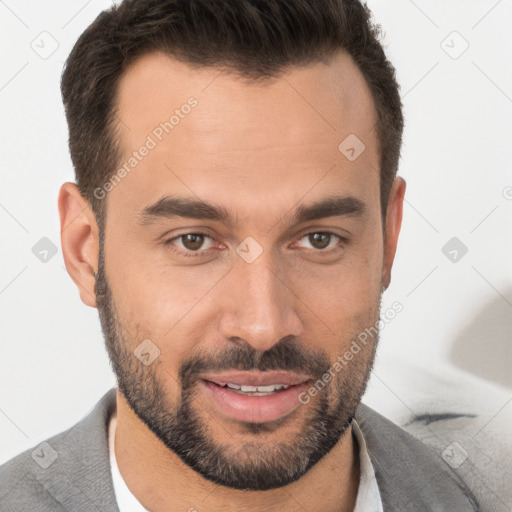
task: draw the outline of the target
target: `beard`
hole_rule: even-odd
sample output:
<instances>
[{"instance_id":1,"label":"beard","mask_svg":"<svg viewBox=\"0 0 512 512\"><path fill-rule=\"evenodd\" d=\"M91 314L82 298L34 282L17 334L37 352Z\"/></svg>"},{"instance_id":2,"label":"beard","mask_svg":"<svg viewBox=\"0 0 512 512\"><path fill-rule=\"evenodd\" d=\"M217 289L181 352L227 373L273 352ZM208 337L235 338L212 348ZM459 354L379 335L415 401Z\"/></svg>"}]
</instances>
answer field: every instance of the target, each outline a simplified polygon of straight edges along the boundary
<instances>
[{"instance_id":1,"label":"beard","mask_svg":"<svg viewBox=\"0 0 512 512\"><path fill-rule=\"evenodd\" d=\"M197 411L196 392L202 373L229 370L280 370L310 375L316 383L333 366L324 352L307 349L294 337L285 337L266 351L255 350L248 342L206 355L195 355L183 361L179 369L177 383L181 392L174 402L165 391L164 378L158 371L162 364L143 365L134 355L133 350L141 340L132 338L119 316L104 269L103 237L100 233L100 254L95 286L97 305L106 346L119 389L134 412L168 449L175 453L182 461L206 479L223 486L240 490L262 491L282 487L298 480L334 447L350 426L353 417L366 388L375 357L378 335L328 383L323 386L308 404L308 414L300 430L292 436L286 435L287 442L271 441L271 435L290 418L260 423L237 422L238 427L253 440L235 448L232 444L216 442L207 423ZM163 370L167 377L172 376L167 370ZM375 308L380 312L380 302ZM234 438L231 431L229 439Z\"/></svg>"}]
</instances>

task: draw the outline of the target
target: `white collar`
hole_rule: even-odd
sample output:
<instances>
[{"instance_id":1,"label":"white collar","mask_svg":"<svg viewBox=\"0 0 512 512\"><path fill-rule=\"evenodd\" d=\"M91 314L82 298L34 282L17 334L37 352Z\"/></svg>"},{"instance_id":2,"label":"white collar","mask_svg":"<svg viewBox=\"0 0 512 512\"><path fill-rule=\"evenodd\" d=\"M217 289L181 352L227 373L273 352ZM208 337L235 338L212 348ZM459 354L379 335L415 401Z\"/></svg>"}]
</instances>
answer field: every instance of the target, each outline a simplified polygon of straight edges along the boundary
<instances>
[{"instance_id":1,"label":"white collar","mask_svg":"<svg viewBox=\"0 0 512 512\"><path fill-rule=\"evenodd\" d=\"M360 472L360 478L357 498L354 512L383 512L383 507L379 489L371 460L368 453L366 443L360 428L355 419L352 419L352 432L359 446Z\"/></svg>"},{"instance_id":2,"label":"white collar","mask_svg":"<svg viewBox=\"0 0 512 512\"><path fill-rule=\"evenodd\" d=\"M115 432L117 424L117 414L114 412L110 419L108 437L109 435L109 455L114 489L117 502L120 512L150 512L145 508L144 508L131 492L127 486L119 470L116 459L114 446Z\"/></svg>"}]
</instances>

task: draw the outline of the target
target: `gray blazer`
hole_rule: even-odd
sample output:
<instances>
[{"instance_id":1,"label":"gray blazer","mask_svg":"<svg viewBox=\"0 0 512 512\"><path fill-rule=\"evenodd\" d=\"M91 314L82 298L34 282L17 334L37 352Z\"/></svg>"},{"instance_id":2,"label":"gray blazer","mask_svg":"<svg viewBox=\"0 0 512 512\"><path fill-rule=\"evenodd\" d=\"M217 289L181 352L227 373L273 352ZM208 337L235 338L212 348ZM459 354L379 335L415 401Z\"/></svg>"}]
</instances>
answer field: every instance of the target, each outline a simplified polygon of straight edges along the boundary
<instances>
[{"instance_id":1,"label":"gray blazer","mask_svg":"<svg viewBox=\"0 0 512 512\"><path fill-rule=\"evenodd\" d=\"M90 414L71 428L20 454L0 467L0 512L48 512L53 511L90 512L119 512L116 501L110 468L108 444L108 424L111 413L116 408L115 389L111 389L100 400ZM407 433L362 403L357 410L356 419L363 433L376 474L385 512L397 511L404 512L427 511L466 512L480 510L475 499L451 468L430 449Z\"/></svg>"}]
</instances>

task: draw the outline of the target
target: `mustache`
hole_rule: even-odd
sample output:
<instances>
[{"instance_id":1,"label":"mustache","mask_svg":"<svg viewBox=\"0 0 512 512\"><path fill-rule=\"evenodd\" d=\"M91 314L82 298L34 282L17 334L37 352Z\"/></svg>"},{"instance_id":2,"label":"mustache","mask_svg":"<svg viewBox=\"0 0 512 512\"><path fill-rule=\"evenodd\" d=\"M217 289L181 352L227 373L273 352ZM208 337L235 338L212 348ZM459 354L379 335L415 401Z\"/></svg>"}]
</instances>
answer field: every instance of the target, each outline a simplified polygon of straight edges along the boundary
<instances>
[{"instance_id":1,"label":"mustache","mask_svg":"<svg viewBox=\"0 0 512 512\"><path fill-rule=\"evenodd\" d=\"M316 380L329 370L331 365L326 352L317 351L307 348L294 337L290 336L282 339L268 350L262 351L256 349L244 341L243 344L233 345L228 348L215 351L209 355L199 354L188 358L180 367L179 376L183 389L190 387L205 373L214 373L232 370L246 371L257 370L262 372L271 370L295 372L308 375Z\"/></svg>"}]
</instances>

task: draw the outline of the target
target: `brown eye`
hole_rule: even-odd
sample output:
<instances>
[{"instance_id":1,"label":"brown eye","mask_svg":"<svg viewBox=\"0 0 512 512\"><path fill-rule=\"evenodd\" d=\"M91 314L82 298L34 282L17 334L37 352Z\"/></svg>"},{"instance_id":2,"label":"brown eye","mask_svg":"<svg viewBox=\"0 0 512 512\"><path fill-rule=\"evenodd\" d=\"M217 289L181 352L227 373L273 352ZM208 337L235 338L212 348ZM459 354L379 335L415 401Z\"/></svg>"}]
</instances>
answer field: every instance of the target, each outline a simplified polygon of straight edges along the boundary
<instances>
[{"instance_id":1,"label":"brown eye","mask_svg":"<svg viewBox=\"0 0 512 512\"><path fill-rule=\"evenodd\" d=\"M174 251L180 257L197 257L199 258L210 254L210 250L215 247L215 240L208 234L200 232L191 232L179 235L164 241L164 245Z\"/></svg>"},{"instance_id":2,"label":"brown eye","mask_svg":"<svg viewBox=\"0 0 512 512\"><path fill-rule=\"evenodd\" d=\"M318 233L311 233L308 235L308 240L312 247L316 249L324 249L330 245L332 237L332 234L328 233L316 232Z\"/></svg>"},{"instance_id":3,"label":"brown eye","mask_svg":"<svg viewBox=\"0 0 512 512\"><path fill-rule=\"evenodd\" d=\"M200 249L204 243L205 235L190 233L192 234L181 235L179 238L181 239L183 247L187 249L192 251L196 251Z\"/></svg>"}]
</instances>

